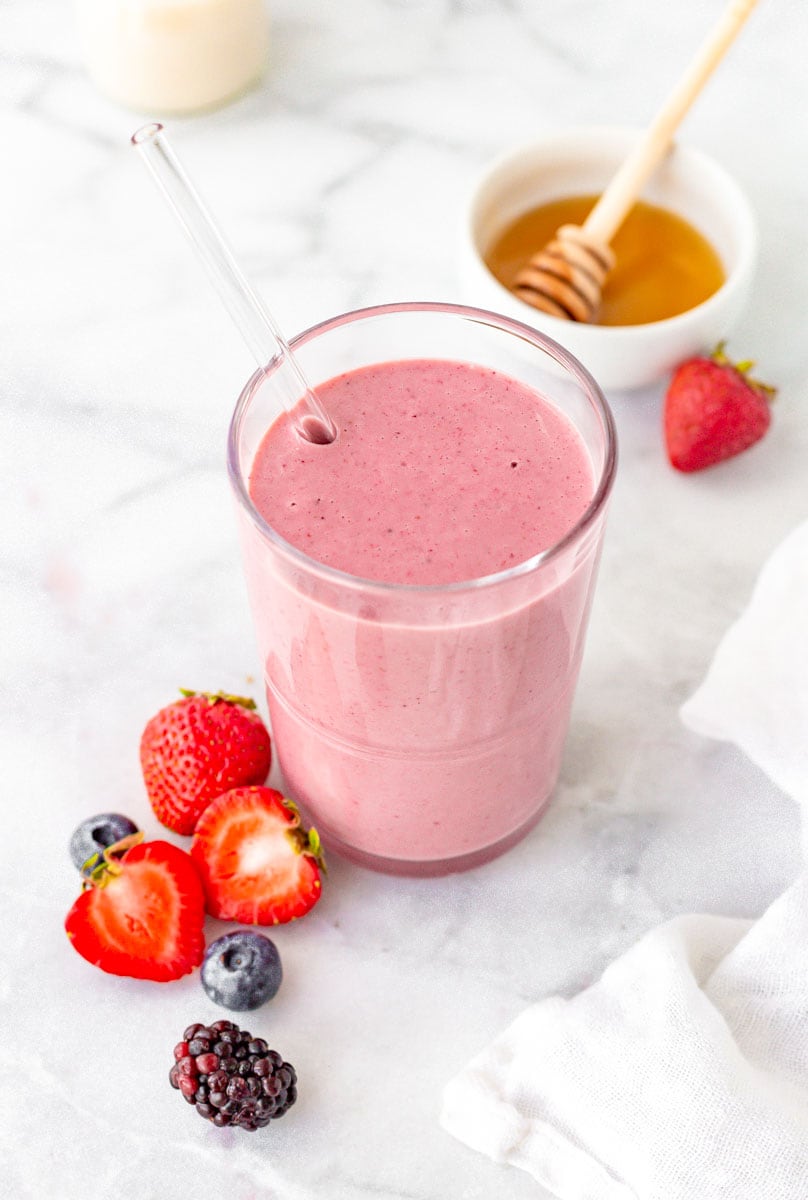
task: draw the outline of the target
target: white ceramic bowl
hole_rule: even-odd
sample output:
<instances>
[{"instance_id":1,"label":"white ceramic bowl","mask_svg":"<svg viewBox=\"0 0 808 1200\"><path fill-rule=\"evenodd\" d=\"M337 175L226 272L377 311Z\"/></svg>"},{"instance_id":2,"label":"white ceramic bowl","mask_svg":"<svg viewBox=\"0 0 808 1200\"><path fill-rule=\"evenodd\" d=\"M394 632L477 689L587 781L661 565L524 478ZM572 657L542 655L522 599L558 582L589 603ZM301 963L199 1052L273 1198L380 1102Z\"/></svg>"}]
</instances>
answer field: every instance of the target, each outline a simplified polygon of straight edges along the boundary
<instances>
[{"instance_id":1,"label":"white ceramic bowl","mask_svg":"<svg viewBox=\"0 0 808 1200\"><path fill-rule=\"evenodd\" d=\"M575 194L600 193L639 136L638 131L609 128L587 128L560 133L507 153L486 170L473 191L462 221L459 267L465 301L515 317L554 338L576 356L605 389L628 389L655 382L686 357L710 347L727 335L742 310L750 291L756 257L757 237L753 212L738 185L722 167L699 151L676 144L642 191L642 199L672 210L690 222L708 239L722 260L727 280L708 300L678 316L642 325L598 326L565 321L542 313L513 295L488 269L482 256L505 227L530 207Z\"/></svg>"}]
</instances>

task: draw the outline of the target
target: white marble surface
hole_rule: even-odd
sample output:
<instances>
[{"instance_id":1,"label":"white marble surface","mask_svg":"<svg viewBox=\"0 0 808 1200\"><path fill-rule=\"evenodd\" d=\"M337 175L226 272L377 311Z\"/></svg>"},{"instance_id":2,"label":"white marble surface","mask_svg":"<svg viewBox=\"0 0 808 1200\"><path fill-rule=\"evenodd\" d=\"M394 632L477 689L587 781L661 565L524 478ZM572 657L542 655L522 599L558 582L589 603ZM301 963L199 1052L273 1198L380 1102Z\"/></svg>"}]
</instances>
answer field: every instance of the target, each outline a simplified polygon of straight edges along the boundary
<instances>
[{"instance_id":1,"label":"white marble surface","mask_svg":"<svg viewBox=\"0 0 808 1200\"><path fill-rule=\"evenodd\" d=\"M106 808L125 810L157 836L138 773L137 746L142 723L183 684L243 691L258 674L222 458L228 414L251 363L126 142L141 119L104 102L85 79L65 0L4 0L0 7L0 124L2 128L0 366L4 412L2 534L3 967L0 971L4 1080L0 1095L0 1193L4 1198L212 1200L436 1200L538 1196L527 1176L493 1165L450 1139L436 1124L443 1082L534 998L577 990L644 930L679 911L757 915L796 872L797 822L791 807L733 748L703 742L682 728L676 708L701 679L720 634L744 605L764 556L808 511L808 313L806 11L800 0L764 3L686 124L686 139L717 156L745 185L761 219L762 257L756 296L731 345L781 388L770 436L742 458L696 477L677 476L665 465L659 431L660 388L613 399L623 450L601 580L561 783L549 815L519 848L484 869L439 881L390 880L333 860L324 900L308 919L276 933L288 977L279 997L250 1021L297 1066L302 1082L297 1108L264 1136L227 1134L200 1122L166 1084L172 1045L188 1021L213 1017L196 977L165 986L103 976L70 951L61 924L78 888L65 845L80 818ZM176 144L285 328L292 331L348 307L396 299L458 299L452 256L458 211L475 172L504 147L569 123L642 123L721 5L701 0L546 0L273 0L273 57L265 85L236 104L206 117L170 123Z\"/></svg>"}]
</instances>

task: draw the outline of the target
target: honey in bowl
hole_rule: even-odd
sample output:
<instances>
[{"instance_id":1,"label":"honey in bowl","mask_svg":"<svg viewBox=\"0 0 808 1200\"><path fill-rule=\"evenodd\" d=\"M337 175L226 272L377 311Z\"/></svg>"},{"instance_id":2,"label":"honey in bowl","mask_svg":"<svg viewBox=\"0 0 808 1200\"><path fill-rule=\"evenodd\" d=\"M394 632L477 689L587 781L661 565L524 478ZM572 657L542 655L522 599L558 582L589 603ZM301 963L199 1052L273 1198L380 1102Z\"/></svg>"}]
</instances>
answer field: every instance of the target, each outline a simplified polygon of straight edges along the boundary
<instances>
[{"instance_id":1,"label":"honey in bowl","mask_svg":"<svg viewBox=\"0 0 808 1200\"><path fill-rule=\"evenodd\" d=\"M690 310L710 297L726 279L721 259L708 241L686 220L667 209L638 200L633 207L610 244L617 260L604 285L598 325L637 325L662 320ZM521 267L553 238L558 228L565 224L582 225L599 197L594 195L569 197L551 202L525 212L499 234L485 254L486 265L496 278L510 290Z\"/></svg>"}]
</instances>

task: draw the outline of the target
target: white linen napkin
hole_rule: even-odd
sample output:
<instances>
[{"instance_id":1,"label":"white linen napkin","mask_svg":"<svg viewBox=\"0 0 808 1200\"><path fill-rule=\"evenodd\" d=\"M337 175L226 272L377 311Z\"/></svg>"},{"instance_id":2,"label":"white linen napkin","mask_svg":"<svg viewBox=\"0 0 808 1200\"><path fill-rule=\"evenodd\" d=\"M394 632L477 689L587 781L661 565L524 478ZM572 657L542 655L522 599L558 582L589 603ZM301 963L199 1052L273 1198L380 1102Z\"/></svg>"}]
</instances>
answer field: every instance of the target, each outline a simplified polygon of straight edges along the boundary
<instances>
[{"instance_id":1,"label":"white linen napkin","mask_svg":"<svg viewBox=\"0 0 808 1200\"><path fill-rule=\"evenodd\" d=\"M606 970L598 982L568 1001L553 997L530 1008L446 1086L441 1122L450 1133L496 1160L521 1167L561 1200L806 1200L808 1196L808 882L804 874L757 922L703 915L679 917L654 930ZM748 608L723 638L704 683L681 711L684 722L699 733L737 743L781 788L808 809L808 521L788 537L764 566Z\"/></svg>"}]
</instances>

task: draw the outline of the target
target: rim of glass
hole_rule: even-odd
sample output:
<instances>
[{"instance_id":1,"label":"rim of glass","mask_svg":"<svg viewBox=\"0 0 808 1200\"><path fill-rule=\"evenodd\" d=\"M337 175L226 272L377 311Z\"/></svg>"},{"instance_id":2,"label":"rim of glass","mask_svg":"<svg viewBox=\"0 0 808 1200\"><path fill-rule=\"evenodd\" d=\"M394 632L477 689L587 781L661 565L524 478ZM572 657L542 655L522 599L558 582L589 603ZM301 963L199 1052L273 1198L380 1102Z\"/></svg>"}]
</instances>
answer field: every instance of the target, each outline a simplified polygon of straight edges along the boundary
<instances>
[{"instance_id":1,"label":"rim of glass","mask_svg":"<svg viewBox=\"0 0 808 1200\"><path fill-rule=\"evenodd\" d=\"M292 351L319 336L346 324L377 317L404 313L445 314L510 333L545 352L563 367L582 387L600 420L605 440L604 460L596 490L584 513L560 540L526 560L500 571L471 579L442 584L394 583L364 578L320 562L286 540L267 522L253 505L239 461L238 443L242 424L255 391L276 360L253 373L240 393L229 427L227 443L227 462L228 474L239 503L263 537L292 562L338 585L391 594L441 594L483 589L531 573L558 556L591 526L603 507L612 487L617 463L617 440L614 419L603 392L593 377L572 354L550 337L515 319L481 308L445 302L409 301L359 308L325 320L299 333L288 342Z\"/></svg>"}]
</instances>

